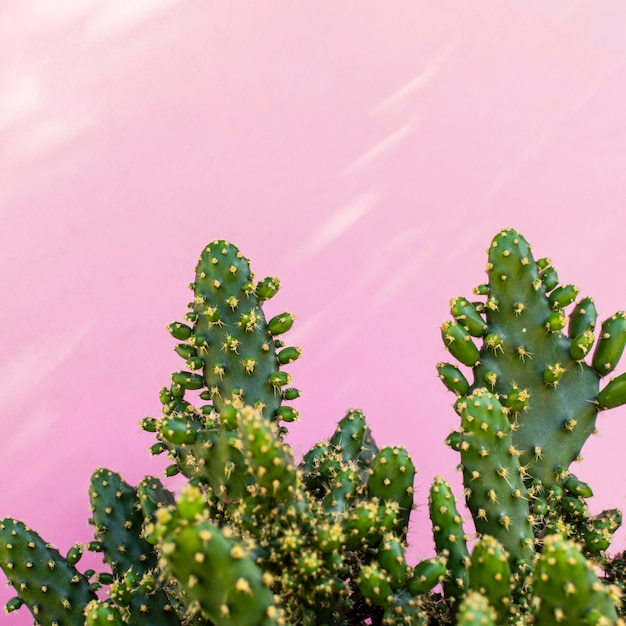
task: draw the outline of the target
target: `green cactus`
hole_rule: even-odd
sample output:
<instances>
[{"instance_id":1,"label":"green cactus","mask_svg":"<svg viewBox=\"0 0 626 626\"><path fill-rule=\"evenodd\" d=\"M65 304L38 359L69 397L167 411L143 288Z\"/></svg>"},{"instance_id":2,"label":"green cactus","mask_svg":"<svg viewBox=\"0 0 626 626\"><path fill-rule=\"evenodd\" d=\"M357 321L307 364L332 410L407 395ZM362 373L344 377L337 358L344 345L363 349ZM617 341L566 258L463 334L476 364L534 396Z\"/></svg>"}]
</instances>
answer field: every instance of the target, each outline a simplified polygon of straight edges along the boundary
<instances>
[{"instance_id":1,"label":"green cactus","mask_svg":"<svg viewBox=\"0 0 626 626\"><path fill-rule=\"evenodd\" d=\"M153 546L142 537L142 532L144 519L136 489L124 481L119 474L100 467L92 474L90 490L92 521L95 528L95 537L102 543L105 559L110 563L114 577L120 577L130 570L140 577L150 570L156 568L158 559Z\"/></svg>"},{"instance_id":2,"label":"green cactus","mask_svg":"<svg viewBox=\"0 0 626 626\"><path fill-rule=\"evenodd\" d=\"M113 580L109 590L109 598L119 606L126 622L137 626L150 623L158 614L163 625L179 626L180 622L172 602L163 588L156 583L155 571L158 577L158 557L153 544L145 537L145 528L151 522L151 518L146 519L144 510L155 514L154 502L148 500L152 497L158 502L173 500L173 494L167 492L159 480L153 477L145 477L140 484L142 497L137 489L125 482L120 475L105 468L98 468L92 475L90 493L92 517L91 521L95 529L95 537L101 544L105 560L111 565ZM92 605L94 614L104 614L109 604L105 602L105 609Z\"/></svg>"},{"instance_id":3,"label":"green cactus","mask_svg":"<svg viewBox=\"0 0 626 626\"><path fill-rule=\"evenodd\" d=\"M5 517L0 523L0 565L9 581L18 594L19 602L13 606L22 603L27 606L40 626L54 626L82 624L84 607L96 598L88 579L37 534L22 522Z\"/></svg>"},{"instance_id":4,"label":"green cactus","mask_svg":"<svg viewBox=\"0 0 626 626\"><path fill-rule=\"evenodd\" d=\"M399 591L393 595L390 606L386 609L383 615L382 622L383 626L427 626L430 622L430 616L427 609L427 604L423 599L405 591Z\"/></svg>"},{"instance_id":5,"label":"green cactus","mask_svg":"<svg viewBox=\"0 0 626 626\"><path fill-rule=\"evenodd\" d=\"M503 622L498 621L498 617L494 608L490 605L487 597L476 591L470 591L463 600L459 608L456 622L457 626L495 626Z\"/></svg>"},{"instance_id":6,"label":"green cactus","mask_svg":"<svg viewBox=\"0 0 626 626\"><path fill-rule=\"evenodd\" d=\"M340 454L344 463L355 463L362 481L364 483L369 475L373 460L379 454L379 449L374 440L364 414L361 410L349 410L344 418L338 423L334 433L329 440L330 446Z\"/></svg>"},{"instance_id":7,"label":"green cactus","mask_svg":"<svg viewBox=\"0 0 626 626\"><path fill-rule=\"evenodd\" d=\"M515 575L510 590L500 589L516 604L515 615L531 614L530 599L538 606L540 594L533 594L527 580L546 535L562 533L579 542L588 557L603 556L622 516L590 516L585 499L592 497L592 489L569 472L570 463L579 458L583 444L594 431L598 412L626 402L626 376L616 377L600 391L601 379L615 369L626 344L626 318L621 312L605 320L592 356L597 313L592 298L581 298L568 316L564 310L577 299L578 289L572 285L559 286L557 274L549 259L534 260L527 240L511 228L497 234L488 250L487 283L476 288L475 293L485 299L475 303L459 297L451 301L452 320L441 326L445 346L461 365L473 369L472 384L460 368L450 363L439 363L436 368L444 385L457 396L455 408L461 419L460 431L451 434L446 442L460 454L466 500L480 538L474 560L484 558L481 542L495 538L509 556L508 563ZM459 591L448 584L443 586L449 599L460 600ZM442 525L431 505L431 516L435 530ZM444 555L449 548L441 537L437 548ZM489 597L488 586L473 584ZM463 529L457 526L453 536L461 535ZM505 619L499 608L499 620Z\"/></svg>"},{"instance_id":8,"label":"green cactus","mask_svg":"<svg viewBox=\"0 0 626 626\"><path fill-rule=\"evenodd\" d=\"M564 309L575 300L578 291L573 285L555 286L553 266L546 260L535 261L529 245L521 234L512 229L504 229L494 238L488 252L488 283L477 288L477 293L485 297L485 302L475 306L476 313L469 317L460 313L457 306L452 305L453 322L446 322L442 328L445 346L462 364L472 367L475 380L466 392L462 383L457 392L461 397L483 386L501 397L514 427L512 437L515 448L520 451L520 464L528 469L525 481L530 486L534 478L545 486L561 482L560 467L567 467L579 457L583 444L594 431L598 410L622 404L626 399L626 391L616 384L602 395L599 391L601 377L613 371L623 351L626 340L626 319L621 312L605 321L590 366L583 360L591 347L595 322L595 308L589 298L581 299L570 315L568 336L563 332L568 321ZM452 385L449 364L440 364L439 369L447 386ZM477 315L485 321L485 327L481 333ZM475 344L472 337L482 338L482 346Z\"/></svg>"},{"instance_id":9,"label":"green cactus","mask_svg":"<svg viewBox=\"0 0 626 626\"><path fill-rule=\"evenodd\" d=\"M162 565L168 574L182 582L187 592L188 610L192 613L199 612L217 626L277 626L280 622L280 611L275 605L272 595L262 571L255 563L248 550L242 543L228 537L225 531L199 516L191 515L179 507L176 511L162 510L158 517L157 532L161 539Z\"/></svg>"},{"instance_id":10,"label":"green cactus","mask_svg":"<svg viewBox=\"0 0 626 626\"><path fill-rule=\"evenodd\" d=\"M374 562L361 567L357 581L360 590L367 599L374 604L386 608L391 606L394 594L389 575L387 571L378 564Z\"/></svg>"},{"instance_id":11,"label":"green cactus","mask_svg":"<svg viewBox=\"0 0 626 626\"><path fill-rule=\"evenodd\" d=\"M363 413L359 410L350 410L338 424L333 434L329 439L316 443L304 456L300 464L308 491L320 498L332 503L335 498L328 491L335 491L340 494L339 501L360 497L370 476L373 461L379 452ZM347 485L336 477L341 474L349 478Z\"/></svg>"},{"instance_id":12,"label":"green cactus","mask_svg":"<svg viewBox=\"0 0 626 626\"><path fill-rule=\"evenodd\" d=\"M442 583L446 575L447 570L446 566L447 558L440 556L435 558L424 559L417 564L408 578L407 585L407 590L414 596L425 594L431 591L437 585Z\"/></svg>"},{"instance_id":13,"label":"green cactus","mask_svg":"<svg viewBox=\"0 0 626 626\"><path fill-rule=\"evenodd\" d=\"M607 624L617 624L619 595L616 589L603 584L595 574L592 563L585 558L578 545L571 542L558 535L550 535L545 539L542 553L537 564L533 582L535 593L533 602L534 608L534 625L539 626L551 626L556 623L571 626Z\"/></svg>"},{"instance_id":14,"label":"green cactus","mask_svg":"<svg viewBox=\"0 0 626 626\"><path fill-rule=\"evenodd\" d=\"M511 569L509 563L509 556L503 546L493 537L485 534L475 545L472 552L469 569L469 588L485 597L489 604L494 609L499 623L506 623L511 609L512 589Z\"/></svg>"},{"instance_id":15,"label":"green cactus","mask_svg":"<svg viewBox=\"0 0 626 626\"><path fill-rule=\"evenodd\" d=\"M290 422L298 418L298 411L282 402L298 398L299 390L289 386L292 377L280 368L291 363L300 356L300 348L282 346L277 337L291 328L295 317L289 312L266 320L262 307L263 302L275 295L279 287L279 280L269 277L255 284L248 261L234 245L218 239L204 248L197 265L195 280L190 286L195 293L184 323L176 322L168 326L170 333L181 342L174 349L184 360L189 369L173 373L171 388L162 390L161 398L165 408L160 420L142 420L142 428L156 433L160 440L153 451L157 453L167 450L174 463L170 470L171 475L180 471L190 479L202 475L200 447L211 444L205 431L213 426L208 422L213 408L218 413L234 400L258 407L268 420ZM187 390L198 392L201 399L211 402L197 410L184 398Z\"/></svg>"},{"instance_id":16,"label":"green cactus","mask_svg":"<svg viewBox=\"0 0 626 626\"><path fill-rule=\"evenodd\" d=\"M530 567L534 554L534 539L533 528L529 521L530 510L527 490L522 479L525 471L520 464L520 451L513 445L510 425L505 412L496 395L485 389L476 389L461 402L459 408L462 415L461 440L460 444L466 499L479 535L489 535L497 539L508 553L514 569Z\"/></svg>"},{"instance_id":17,"label":"green cactus","mask_svg":"<svg viewBox=\"0 0 626 626\"><path fill-rule=\"evenodd\" d=\"M275 294L279 287L279 280L267 278L255 285L248 261L234 245L218 239L203 250L197 265L195 281L192 285L194 297L190 312L185 316L187 324L173 323L169 328L174 337L186 342L176 349L182 355L191 371L172 374L173 385L192 390L203 389L219 413L224 405L237 398L249 405L259 406L268 419L294 420L297 415L291 410L282 410L283 390L290 382L290 376L278 368L295 360L301 354L298 348L284 348L277 356L275 338L290 329L294 319L292 313L285 313L266 321L261 304Z\"/></svg>"},{"instance_id":18,"label":"green cactus","mask_svg":"<svg viewBox=\"0 0 626 626\"><path fill-rule=\"evenodd\" d=\"M462 520L456 505L456 500L449 484L443 477L437 475L430 490L429 508L435 544L438 554L445 558L447 565L447 574L443 581L443 586L446 596L455 600L462 598L467 590L469 581L468 567L470 559L467 544L469 538L463 527Z\"/></svg>"},{"instance_id":19,"label":"green cactus","mask_svg":"<svg viewBox=\"0 0 626 626\"><path fill-rule=\"evenodd\" d=\"M413 487L415 472L415 468L408 452L402 446L392 446L381 449L372 461L371 473L367 483L367 492L370 498L377 498L384 503L397 503L399 509L398 518L393 530L400 536L404 537L408 529L409 518L413 505Z\"/></svg>"},{"instance_id":20,"label":"green cactus","mask_svg":"<svg viewBox=\"0 0 626 626\"><path fill-rule=\"evenodd\" d=\"M156 544L157 539L153 532L153 527L157 510L161 507L175 504L175 498L173 493L166 488L158 478L151 476L145 476L138 484L136 490L139 506L143 515L142 530L142 538L152 545Z\"/></svg>"},{"instance_id":21,"label":"green cactus","mask_svg":"<svg viewBox=\"0 0 626 626\"><path fill-rule=\"evenodd\" d=\"M41 626L253 626L387 626L577 624L621 626L619 590L626 586L624 555L606 556L612 539L623 518L616 508L592 516L587 501L594 492L569 469L595 426L597 413L626 402L626 373L600 385L615 370L626 344L626 315L620 312L603 322L596 342L596 308L590 297L579 299L574 285L562 284L549 258L534 260L521 234L509 229L499 232L489 249L488 282L475 290L482 302L459 297L449 302L453 319L441 326L444 344L461 365L439 362L436 372L454 396L460 426L446 441L460 455L465 497L477 536L466 531L449 484L439 475L430 489L428 503L436 554L410 565L406 553L416 468L406 448L396 445L377 447L362 410L349 410L329 438L319 441L297 462L280 423L295 420L298 412L285 404L300 396L284 368L301 353L278 338L294 324L290 312L266 320L262 304L279 290L279 280L270 277L255 283L247 260L232 244L217 240L204 249L196 269L193 300L184 321L169 325L186 368L173 374L170 386L161 390L162 415L140 420L141 427L155 436L152 454L168 453L167 477L180 473L186 479L176 495L157 478L147 476L134 488L115 472L101 468L94 471L89 489L94 541L70 547L65 558L22 523L8 518L0 522L0 565L19 595L7 602L7 612L27 606ZM85 550L101 553L107 571L78 571L77 566Z\"/></svg>"},{"instance_id":22,"label":"green cactus","mask_svg":"<svg viewBox=\"0 0 626 626\"><path fill-rule=\"evenodd\" d=\"M159 582L158 557L152 544L144 539L144 531L150 518L144 516L137 490L130 486L116 473L99 467L93 474L89 491L92 508L90 523L94 526L95 539L85 546L78 544L72 546L64 559L55 549L22 523L6 518L2 523L0 546L7 552L0 557L0 564L18 592L18 598L10 603L7 610L17 610L22 604L26 604L39 624L82 626L84 618L90 624L121 623L133 626L147 626L153 623L156 615L163 626L181 626L181 619L176 609L183 591L171 588L171 596ZM96 573L92 570L82 573L75 567L86 549L101 553L113 571ZM143 490L150 489L155 502L167 502L173 497L156 478L147 477L142 480ZM94 592L105 589L108 597L99 601ZM155 513L154 502L149 505L144 493L145 507ZM19 555L19 566L13 561Z\"/></svg>"},{"instance_id":23,"label":"green cactus","mask_svg":"<svg viewBox=\"0 0 626 626\"><path fill-rule=\"evenodd\" d=\"M119 609L110 603L106 602L99 602L94 600L87 605L84 611L86 626L123 626L124 622Z\"/></svg>"}]
</instances>

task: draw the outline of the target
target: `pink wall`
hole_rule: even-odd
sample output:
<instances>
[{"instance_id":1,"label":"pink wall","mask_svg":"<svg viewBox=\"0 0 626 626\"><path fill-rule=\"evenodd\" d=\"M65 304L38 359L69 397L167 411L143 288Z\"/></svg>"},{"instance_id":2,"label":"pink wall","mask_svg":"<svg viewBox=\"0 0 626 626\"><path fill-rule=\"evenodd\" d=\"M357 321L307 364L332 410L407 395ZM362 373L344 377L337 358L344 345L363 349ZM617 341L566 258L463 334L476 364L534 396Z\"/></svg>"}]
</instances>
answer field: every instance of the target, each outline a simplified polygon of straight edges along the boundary
<instances>
[{"instance_id":1,"label":"pink wall","mask_svg":"<svg viewBox=\"0 0 626 626\"><path fill-rule=\"evenodd\" d=\"M0 514L24 519L62 549L89 538L87 485L97 464L119 471L131 482L164 466L146 452L153 439L138 429L139 418L159 412L158 390L181 363L163 326L183 315L196 257L204 244L218 236L238 243L259 275L279 275L284 286L270 310L292 310L299 319L289 338L304 348L303 358L291 368L304 397L298 403L304 419L291 428L291 440L299 453L330 433L349 406L365 409L379 444L404 443L418 464L415 522L410 536L414 560L432 552L425 502L433 475L442 474L459 484L455 455L440 442L456 424L450 396L437 381L434 365L445 356L438 329L447 316L448 301L482 281L486 246L500 227L513 226L528 236L538 256L551 255L563 280L594 296L602 318L625 306L626 72L625 5L619 1L542 3L414 1L316 3L170 0L4 0L0 13L0 35L5 53L0 61L0 181L3 315L0 366ZM624 409L600 417L600 435L589 444L577 474L595 485L594 509L626 505ZM13 625L32 623L28 614L6 618ZM626 534L619 533L618 547L626 547Z\"/></svg>"}]
</instances>

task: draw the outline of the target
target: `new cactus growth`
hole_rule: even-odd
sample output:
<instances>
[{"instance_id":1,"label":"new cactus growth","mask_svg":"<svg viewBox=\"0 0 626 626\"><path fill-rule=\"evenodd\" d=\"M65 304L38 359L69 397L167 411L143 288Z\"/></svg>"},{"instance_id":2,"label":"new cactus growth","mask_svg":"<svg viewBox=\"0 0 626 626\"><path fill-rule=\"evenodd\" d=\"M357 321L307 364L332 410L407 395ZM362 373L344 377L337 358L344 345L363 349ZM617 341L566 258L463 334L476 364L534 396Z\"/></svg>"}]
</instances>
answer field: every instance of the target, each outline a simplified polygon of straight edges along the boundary
<instances>
[{"instance_id":1,"label":"new cactus growth","mask_svg":"<svg viewBox=\"0 0 626 626\"><path fill-rule=\"evenodd\" d=\"M616 508L592 516L587 503L593 490L569 468L595 427L598 413L626 402L626 373L604 382L615 370L626 343L626 314L619 312L596 327L596 305L570 284L562 284L549 258L534 259L526 239L510 228L497 234L489 248L488 281L475 289L479 302L461 296L451 300L452 319L440 328L444 344L459 364L441 362L436 367L443 384L455 395L459 426L446 443L459 453L466 501L474 527L463 521L449 482L439 475L430 489L428 504L436 553L411 564L406 560L407 535L413 503L414 463L407 449L398 445L377 447L362 410L349 410L329 438L319 441L298 461L286 440L286 424L299 416L288 403L300 396L286 369L302 352L282 342L295 319L289 312L267 320L262 307L279 289L279 280L271 277L256 282L248 261L234 245L218 239L202 250L192 287L194 296L184 320L168 326L185 365L161 391L162 415L141 420L141 427L156 438L151 454L166 453L171 461L165 476L181 473L186 480L176 495L155 477L147 476L134 488L115 472L101 467L94 472L89 490L94 541L72 546L64 557L23 523L10 518L0 521L0 565L18 594L5 607L12 613L25 605L41 626L387 626L572 624L621 626L619 590L626 585L623 555L612 559L606 554L622 516ZM80 570L81 555L89 549L102 555L102 571Z\"/></svg>"}]
</instances>

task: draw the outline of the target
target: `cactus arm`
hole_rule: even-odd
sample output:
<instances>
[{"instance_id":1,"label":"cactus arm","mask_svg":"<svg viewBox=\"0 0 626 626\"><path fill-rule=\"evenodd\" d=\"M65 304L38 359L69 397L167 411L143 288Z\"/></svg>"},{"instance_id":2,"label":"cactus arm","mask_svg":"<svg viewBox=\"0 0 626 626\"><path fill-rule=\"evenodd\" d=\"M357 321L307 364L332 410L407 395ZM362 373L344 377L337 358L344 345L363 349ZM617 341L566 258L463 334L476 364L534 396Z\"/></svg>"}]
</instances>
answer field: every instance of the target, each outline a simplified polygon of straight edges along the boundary
<instances>
[{"instance_id":1,"label":"cactus arm","mask_svg":"<svg viewBox=\"0 0 626 626\"><path fill-rule=\"evenodd\" d=\"M470 591L460 604L457 615L456 626L495 626L504 622L498 621L496 611L490 604L487 597L476 591Z\"/></svg>"},{"instance_id":2,"label":"cactus arm","mask_svg":"<svg viewBox=\"0 0 626 626\"><path fill-rule=\"evenodd\" d=\"M378 551L378 560L380 564L388 573L390 583L395 592L406 586L408 573L408 568L404 553L404 545L402 541L392 533L389 533L384 536Z\"/></svg>"},{"instance_id":3,"label":"cactus arm","mask_svg":"<svg viewBox=\"0 0 626 626\"><path fill-rule=\"evenodd\" d=\"M157 508L175 504L175 495L166 488L158 478L151 476L145 476L138 484L136 490L139 504L143 517L143 527L142 536L148 543L155 544L157 538L152 534Z\"/></svg>"},{"instance_id":4,"label":"cactus arm","mask_svg":"<svg viewBox=\"0 0 626 626\"><path fill-rule=\"evenodd\" d=\"M268 587L262 571L256 564L246 548L241 543L230 537L226 529L221 529L208 521L180 509L163 509L159 516L157 527L162 555L162 564L167 574L181 581L188 594L184 599L191 611L199 610L217 626L278 626L280 622L280 612L275 606L272 593ZM179 524L180 518L186 520L186 524Z\"/></svg>"},{"instance_id":5,"label":"cactus arm","mask_svg":"<svg viewBox=\"0 0 626 626\"><path fill-rule=\"evenodd\" d=\"M322 502L323 508L328 511L341 512L347 512L350 508L351 504L358 498L359 491L362 484L360 475L353 465L348 463L342 463L335 475L331 480L327 487L327 492Z\"/></svg>"},{"instance_id":6,"label":"cactus arm","mask_svg":"<svg viewBox=\"0 0 626 626\"><path fill-rule=\"evenodd\" d=\"M158 556L153 543L157 540L153 535L151 543L145 531L152 524L156 511L157 502L164 504L173 500L173 495L165 489L158 479L146 476L137 488L131 487L119 474L104 468L97 468L92 475L90 489L92 517L96 537L102 546L104 558L110 564L113 574L113 580L109 592L111 600L118 604L125 621L131 626L149 626L157 614L163 626L179 626L180 621L170 598L162 586L154 581L154 572L158 572ZM92 605L94 615L106 614L105 608Z\"/></svg>"},{"instance_id":7,"label":"cactus arm","mask_svg":"<svg viewBox=\"0 0 626 626\"><path fill-rule=\"evenodd\" d=\"M344 418L340 420L329 442L341 456L344 462L355 462L363 476L367 473L371 466L372 461L379 451L362 410L357 409L348 411Z\"/></svg>"},{"instance_id":8,"label":"cactus arm","mask_svg":"<svg viewBox=\"0 0 626 626\"><path fill-rule=\"evenodd\" d=\"M290 385L291 376L280 368L295 361L301 354L300 348L286 347L276 338L290 329L294 321L293 313L285 313L266 320L262 304L277 292L280 281L268 277L255 285L249 262L235 245L217 239L202 250L196 269L195 281L190 285L195 294L184 322L171 323L167 328L178 343L174 349L183 358L188 369L174 372L170 388L162 390L163 416L157 420L145 419L140 423L144 429L157 435L159 442L153 448L154 454L167 450L174 463L166 470L167 476L181 472L189 478L207 478L203 447L216 445L215 424L210 424L212 412L221 413L233 400L258 407L267 420L289 422L298 418L298 412L283 402L296 399L301 393ZM201 399L211 402L197 409L184 399L187 391L197 391ZM287 432L283 425L280 433Z\"/></svg>"},{"instance_id":9,"label":"cactus arm","mask_svg":"<svg viewBox=\"0 0 626 626\"><path fill-rule=\"evenodd\" d=\"M277 356L273 338L287 331L293 323L293 314L286 313L266 321L261 304L276 292L279 283L274 279L267 279L255 287L248 261L235 246L219 239L208 245L201 254L196 270L193 311L188 320L193 324L192 331L186 341L197 350L197 358L201 359L203 382L210 394L215 407L218 411L236 396L251 405L259 405L267 418L274 418L282 403L281 388L290 378L279 370L280 362ZM291 362L299 356L299 350L293 349L280 360Z\"/></svg>"},{"instance_id":10,"label":"cactus arm","mask_svg":"<svg viewBox=\"0 0 626 626\"><path fill-rule=\"evenodd\" d=\"M503 395L510 393L514 383L529 393L529 401L524 411L518 415L518 426L513 435L515 447L521 451L520 464L529 466L528 473L546 485L556 482L555 467L559 465L567 466L579 455L583 444L595 428L596 411L593 403L598 389L598 376L589 366L575 363L569 353L570 341L560 331L550 332L544 325L556 309L561 310L577 292L570 284L563 292L555 290L548 297L539 277L539 269L526 240L514 230L503 230L495 237L489 250L488 274L489 278L489 294L485 308L489 333L496 333L503 341L499 350L482 349L480 366L476 368L475 379L480 380L488 370L498 372L498 381L493 390ZM545 375L550 375L557 365L561 374L557 384L546 384Z\"/></svg>"},{"instance_id":11,"label":"cactus arm","mask_svg":"<svg viewBox=\"0 0 626 626\"><path fill-rule=\"evenodd\" d=\"M382 622L383 626L427 626L431 623L429 614L425 608L423 599L415 596L403 590L395 593L392 597L390 606L384 611Z\"/></svg>"},{"instance_id":12,"label":"cactus arm","mask_svg":"<svg viewBox=\"0 0 626 626\"><path fill-rule=\"evenodd\" d=\"M105 559L109 561L115 576L121 577L129 570L133 570L139 577L157 566L157 556L152 545L145 540L142 536L144 518L136 489L124 481L119 474L104 468L97 468L92 475L90 493L92 519L97 539L103 543Z\"/></svg>"},{"instance_id":13,"label":"cactus arm","mask_svg":"<svg viewBox=\"0 0 626 626\"><path fill-rule=\"evenodd\" d=\"M414 568L407 585L408 591L413 595L419 595L427 593L433 589L436 585L442 583L446 575L446 558L440 556L435 558L425 559L419 562Z\"/></svg>"},{"instance_id":14,"label":"cactus arm","mask_svg":"<svg viewBox=\"0 0 626 626\"><path fill-rule=\"evenodd\" d=\"M415 474L415 467L406 449L400 446L392 446L381 449L372 462L371 474L367 483L367 492L370 498L380 499L384 503L396 502L399 506L399 516L394 530L398 536L404 538L408 530L409 519L413 506L413 486Z\"/></svg>"},{"instance_id":15,"label":"cactus arm","mask_svg":"<svg viewBox=\"0 0 626 626\"><path fill-rule=\"evenodd\" d=\"M556 623L571 626L604 624L624 624L618 619L616 591L601 582L595 573L592 563L583 556L579 546L557 534L546 537L543 550L537 564L534 579L534 625L539 626L551 626Z\"/></svg>"},{"instance_id":16,"label":"cactus arm","mask_svg":"<svg viewBox=\"0 0 626 626\"><path fill-rule=\"evenodd\" d=\"M469 588L484 595L488 601L490 606L494 608L499 623L507 623L511 607L511 591L512 587L511 570L509 563L509 555L500 543L493 536L484 535L475 545L472 552L469 570Z\"/></svg>"},{"instance_id":17,"label":"cactus arm","mask_svg":"<svg viewBox=\"0 0 626 626\"><path fill-rule=\"evenodd\" d=\"M529 506L527 490L522 479L523 471L519 461L519 452L512 443L511 427L506 414L497 397L486 389L477 389L463 401L462 418L461 455L467 504L471 511L479 535L490 535L496 538L508 552L514 569L529 567L534 556L534 535L532 526L529 521Z\"/></svg>"},{"instance_id":18,"label":"cactus arm","mask_svg":"<svg viewBox=\"0 0 626 626\"><path fill-rule=\"evenodd\" d=\"M448 573L442 582L445 594L449 598L457 602L464 595L467 590L469 579L468 575L469 555L467 544L468 537L463 529L461 517L456 506L456 502L450 486L441 476L436 476L430 490L429 501L429 508L435 544L438 554L446 559Z\"/></svg>"},{"instance_id":19,"label":"cactus arm","mask_svg":"<svg viewBox=\"0 0 626 626\"><path fill-rule=\"evenodd\" d=\"M40 626L83 626L83 611L88 602L97 599L86 577L62 557L58 551L42 540L38 534L21 522L6 517L0 523L0 565L11 584L17 592L20 602L27 606Z\"/></svg>"}]
</instances>

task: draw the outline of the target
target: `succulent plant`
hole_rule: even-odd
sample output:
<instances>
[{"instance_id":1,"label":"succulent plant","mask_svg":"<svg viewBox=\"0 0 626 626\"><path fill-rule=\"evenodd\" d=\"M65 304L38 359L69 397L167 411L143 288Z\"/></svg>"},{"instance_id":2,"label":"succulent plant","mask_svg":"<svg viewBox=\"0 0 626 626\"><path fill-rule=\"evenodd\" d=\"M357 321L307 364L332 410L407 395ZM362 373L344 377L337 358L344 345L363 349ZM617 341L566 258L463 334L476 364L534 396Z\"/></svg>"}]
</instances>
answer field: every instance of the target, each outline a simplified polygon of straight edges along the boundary
<instances>
[{"instance_id":1,"label":"succulent plant","mask_svg":"<svg viewBox=\"0 0 626 626\"><path fill-rule=\"evenodd\" d=\"M525 482L530 486L538 480L544 488L563 482L570 464L578 458L585 442L595 429L598 411L622 404L626 399L626 374L614 379L600 391L601 380L615 369L626 344L626 314L620 311L603 322L590 364L584 360L592 352L597 313L592 299L588 297L578 300L568 317L565 312L578 296L578 288L571 284L559 286L554 267L548 258L534 260L529 243L514 229L504 229L494 238L488 252L488 282L474 289L485 301L471 302L463 297L451 301L453 320L442 325L442 334L447 350L462 364L472 368L474 380L470 386L464 375L453 364L440 364L438 368L444 383L462 398L476 389L486 388L500 397L513 427L512 437L522 466L526 467Z\"/></svg>"},{"instance_id":2,"label":"succulent plant","mask_svg":"<svg viewBox=\"0 0 626 626\"><path fill-rule=\"evenodd\" d=\"M488 282L475 290L480 302L458 297L451 302L452 320L442 326L444 345L460 364L439 363L439 377L455 395L459 426L446 442L460 454L465 499L475 527L467 529L449 483L439 475L431 486L428 503L436 552L413 565L406 561L407 535L413 503L414 462L404 446L377 446L362 411L351 408L328 438L318 442L298 461L286 439L287 425L299 415L289 404L299 396L286 369L301 353L281 340L295 320L290 312L266 320L262 305L279 290L279 280L270 277L256 282L248 261L233 244L216 240L202 251L191 288L195 294L183 321L168 325L186 367L172 374L171 384L161 390L162 415L141 420L141 427L155 436L152 454L166 453L171 460L166 476L182 473L186 480L176 495L156 477L147 476L134 488L113 471L101 468L94 471L89 489L94 541L73 546L64 557L24 523L8 518L0 521L0 565L18 595L6 605L10 612L26 605L41 626L161 625L166 626L241 626L472 625L621 624L619 595L626 581L623 557L609 558L606 552L622 517L616 508L591 516L587 502L593 491L569 469L595 427L597 413L626 402L626 374L602 383L615 369L626 344L626 316L621 312L604 321L596 342L596 307L570 284L561 285L549 259L534 260L528 242L515 230L502 230L489 247ZM103 556L103 571L79 570L81 554L90 550Z\"/></svg>"}]
</instances>

